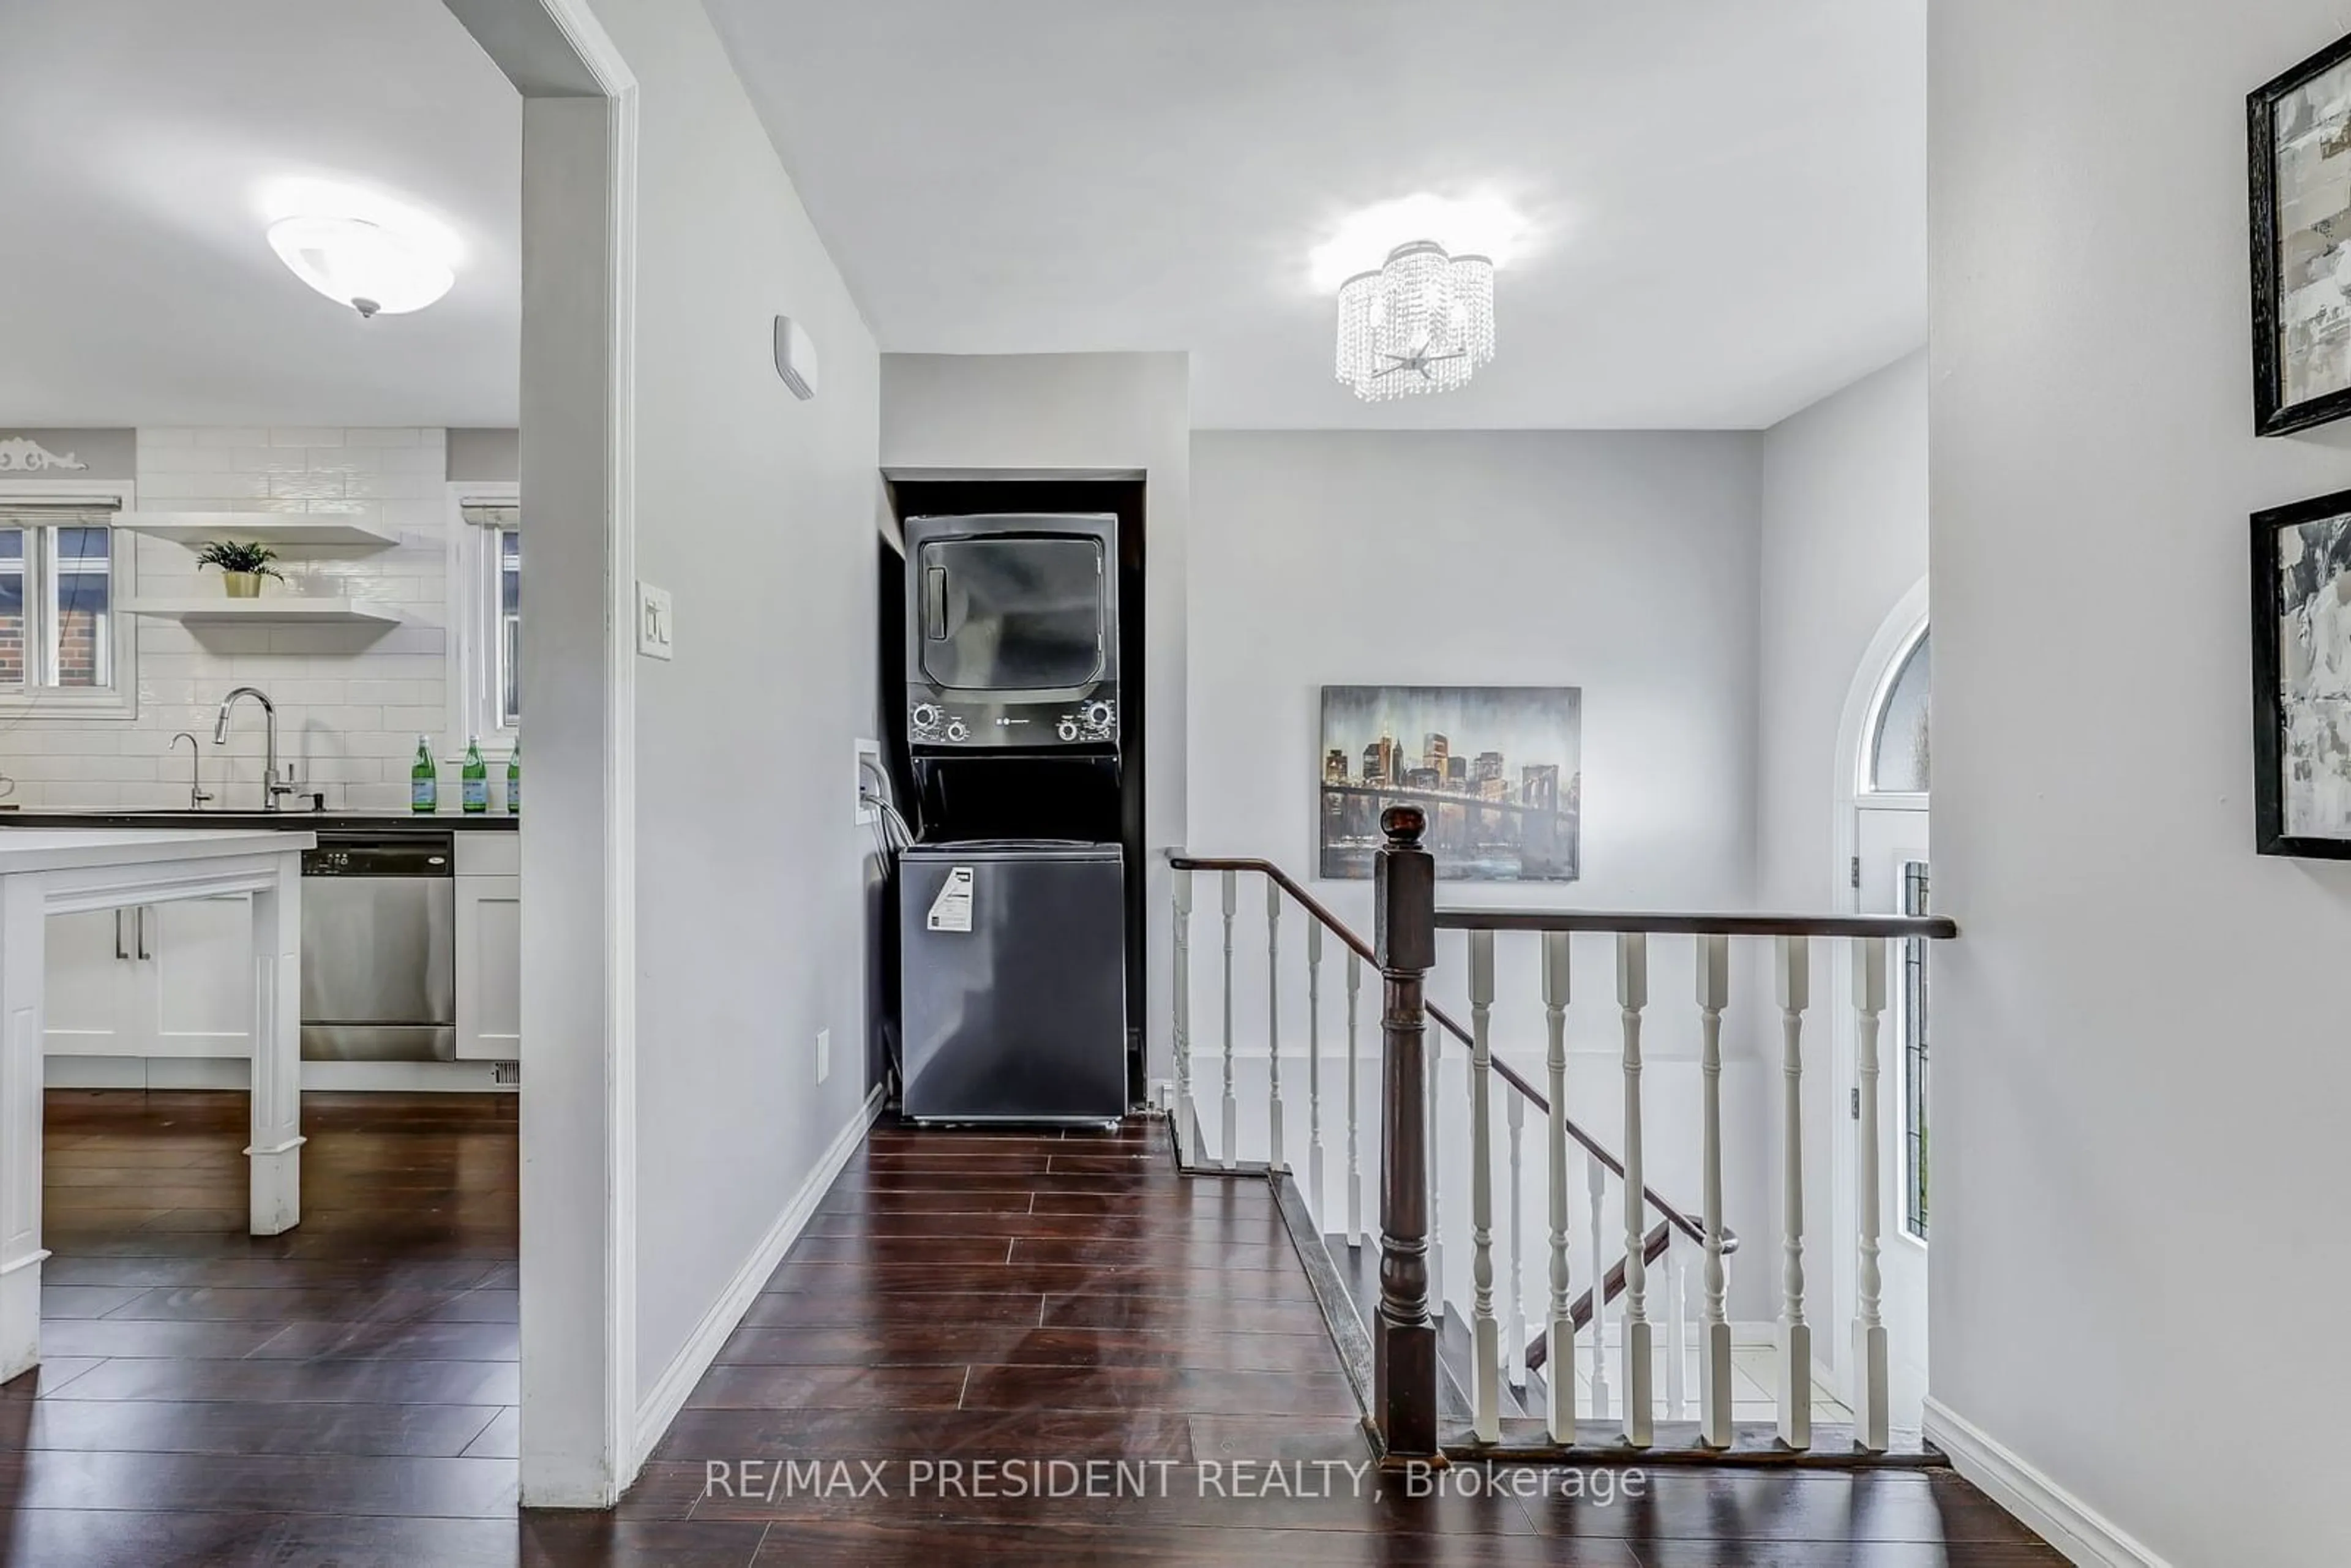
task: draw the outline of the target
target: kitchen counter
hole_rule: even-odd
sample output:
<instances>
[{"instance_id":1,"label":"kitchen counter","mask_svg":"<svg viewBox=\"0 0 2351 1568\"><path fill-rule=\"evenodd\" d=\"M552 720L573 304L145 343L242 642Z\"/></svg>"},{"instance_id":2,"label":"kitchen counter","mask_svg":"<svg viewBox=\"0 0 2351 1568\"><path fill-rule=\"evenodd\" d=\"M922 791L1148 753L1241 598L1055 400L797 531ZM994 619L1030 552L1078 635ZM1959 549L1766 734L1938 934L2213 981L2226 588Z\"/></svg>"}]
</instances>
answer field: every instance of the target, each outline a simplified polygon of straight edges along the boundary
<instances>
[{"instance_id":1,"label":"kitchen counter","mask_svg":"<svg viewBox=\"0 0 2351 1568\"><path fill-rule=\"evenodd\" d=\"M256 830L316 831L515 831L521 818L499 813L465 814L455 811L423 814L404 811L286 810L271 813L257 811L114 809L68 810L46 809L35 810L0 810L0 830L164 829Z\"/></svg>"},{"instance_id":2,"label":"kitchen counter","mask_svg":"<svg viewBox=\"0 0 2351 1568\"><path fill-rule=\"evenodd\" d=\"M248 1157L251 1233L269 1237L294 1228L299 1220L299 1020L301 853L318 841L308 821L239 830L214 821L203 830L172 830L151 821L118 827L85 817L0 836L0 1382L15 1377L39 1362L40 1320L43 1092L47 928L51 917L246 894L251 917L254 1011Z\"/></svg>"}]
</instances>

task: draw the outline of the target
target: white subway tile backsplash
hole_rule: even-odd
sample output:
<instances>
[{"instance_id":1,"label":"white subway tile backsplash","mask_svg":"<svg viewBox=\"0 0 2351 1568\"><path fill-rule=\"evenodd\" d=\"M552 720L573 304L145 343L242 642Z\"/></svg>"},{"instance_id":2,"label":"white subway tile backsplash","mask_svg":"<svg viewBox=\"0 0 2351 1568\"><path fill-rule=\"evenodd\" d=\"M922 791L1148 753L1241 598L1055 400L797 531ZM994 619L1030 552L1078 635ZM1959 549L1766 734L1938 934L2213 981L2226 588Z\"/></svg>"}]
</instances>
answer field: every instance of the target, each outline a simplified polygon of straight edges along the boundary
<instances>
[{"instance_id":1,"label":"white subway tile backsplash","mask_svg":"<svg viewBox=\"0 0 2351 1568\"><path fill-rule=\"evenodd\" d=\"M137 480L139 496L152 510L154 502L169 500L188 503L221 500L240 497L260 497L268 494L268 476L226 473L142 472ZM195 510L214 509L205 506L187 505L184 509Z\"/></svg>"},{"instance_id":2,"label":"white subway tile backsplash","mask_svg":"<svg viewBox=\"0 0 2351 1568\"><path fill-rule=\"evenodd\" d=\"M141 505L152 509L245 511L256 517L322 511L358 518L399 535L399 546L376 552L286 556L287 591L361 598L395 606L409 619L389 630L312 627L191 627L158 618L138 623L140 701L133 723L41 720L0 729L0 779L14 780L13 800L22 806L164 806L184 804L188 763L175 733L197 736L205 787L235 806L257 800L264 738L259 715L238 708L226 747L209 740L219 700L233 686L250 684L267 691L278 708L281 749L306 788L323 791L330 807L395 810L406 802L407 770L420 731L430 735L437 753L456 754L464 738L447 737L445 434L438 429L171 429L142 431L138 456ZM141 537L133 542L141 593L161 597L220 593L216 574L197 570L187 547Z\"/></svg>"},{"instance_id":3,"label":"white subway tile backsplash","mask_svg":"<svg viewBox=\"0 0 2351 1568\"><path fill-rule=\"evenodd\" d=\"M232 454L235 469L241 472L282 475L305 473L308 466L308 454L302 449L263 446L233 449Z\"/></svg>"},{"instance_id":4,"label":"white subway tile backsplash","mask_svg":"<svg viewBox=\"0 0 2351 1568\"><path fill-rule=\"evenodd\" d=\"M346 493L346 479L343 476L298 472L270 476L268 479L268 494L277 497L342 497Z\"/></svg>"},{"instance_id":5,"label":"white subway tile backsplash","mask_svg":"<svg viewBox=\"0 0 2351 1568\"><path fill-rule=\"evenodd\" d=\"M425 499L443 483L422 473L354 473L339 478L341 488L338 493L352 497L385 499Z\"/></svg>"}]
</instances>

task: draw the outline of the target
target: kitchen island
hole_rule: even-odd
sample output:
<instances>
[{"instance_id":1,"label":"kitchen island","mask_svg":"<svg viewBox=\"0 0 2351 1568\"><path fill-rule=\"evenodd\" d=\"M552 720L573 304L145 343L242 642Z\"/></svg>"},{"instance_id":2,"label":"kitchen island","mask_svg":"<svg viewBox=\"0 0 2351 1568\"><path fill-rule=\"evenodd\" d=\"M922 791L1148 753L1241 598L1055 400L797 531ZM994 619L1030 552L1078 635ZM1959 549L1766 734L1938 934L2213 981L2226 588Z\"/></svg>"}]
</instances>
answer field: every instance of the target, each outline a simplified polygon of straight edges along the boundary
<instances>
[{"instance_id":1,"label":"kitchen island","mask_svg":"<svg viewBox=\"0 0 2351 1568\"><path fill-rule=\"evenodd\" d=\"M250 1231L256 1235L277 1235L299 1221L299 1017L301 852L316 844L315 833L280 830L208 831L78 827L0 830L0 1382L31 1369L39 1362L42 1235L45 947L47 920L53 915L235 894L251 894L255 1010L249 1146Z\"/></svg>"}]
</instances>

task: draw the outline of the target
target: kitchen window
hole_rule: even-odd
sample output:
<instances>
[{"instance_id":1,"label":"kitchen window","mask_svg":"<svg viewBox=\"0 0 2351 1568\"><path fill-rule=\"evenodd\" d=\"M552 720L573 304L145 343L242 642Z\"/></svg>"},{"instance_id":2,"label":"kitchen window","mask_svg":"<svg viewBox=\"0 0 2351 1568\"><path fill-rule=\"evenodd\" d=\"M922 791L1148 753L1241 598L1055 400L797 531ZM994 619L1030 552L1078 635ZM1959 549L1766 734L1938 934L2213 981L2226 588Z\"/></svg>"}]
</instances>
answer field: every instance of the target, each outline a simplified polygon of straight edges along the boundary
<instances>
[{"instance_id":1,"label":"kitchen window","mask_svg":"<svg viewBox=\"0 0 2351 1568\"><path fill-rule=\"evenodd\" d=\"M131 549L127 537L118 540L113 504L51 503L0 498L0 708L18 714L55 713L90 716L129 713L136 685L129 673L135 643L120 602L128 596Z\"/></svg>"},{"instance_id":2,"label":"kitchen window","mask_svg":"<svg viewBox=\"0 0 2351 1568\"><path fill-rule=\"evenodd\" d=\"M452 555L453 611L456 632L457 677L452 716L453 743L471 733L487 742L510 742L518 737L520 720L519 663L522 581L522 527L519 502L511 486L456 486Z\"/></svg>"}]
</instances>

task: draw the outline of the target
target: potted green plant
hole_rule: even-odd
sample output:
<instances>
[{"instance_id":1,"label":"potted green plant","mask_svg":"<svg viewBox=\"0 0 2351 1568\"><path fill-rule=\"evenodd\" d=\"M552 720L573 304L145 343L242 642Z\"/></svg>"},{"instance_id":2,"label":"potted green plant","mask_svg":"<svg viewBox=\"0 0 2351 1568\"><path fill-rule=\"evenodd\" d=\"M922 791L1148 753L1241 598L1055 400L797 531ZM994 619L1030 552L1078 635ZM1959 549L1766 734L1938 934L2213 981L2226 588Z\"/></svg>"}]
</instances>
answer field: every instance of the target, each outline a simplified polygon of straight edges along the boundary
<instances>
[{"instance_id":1,"label":"potted green plant","mask_svg":"<svg viewBox=\"0 0 2351 1568\"><path fill-rule=\"evenodd\" d=\"M226 595L232 598L257 598L262 579L266 577L284 580L283 575L271 563L278 557L275 549L262 543L216 540L204 543L197 556L198 566L214 566L222 571Z\"/></svg>"}]
</instances>

